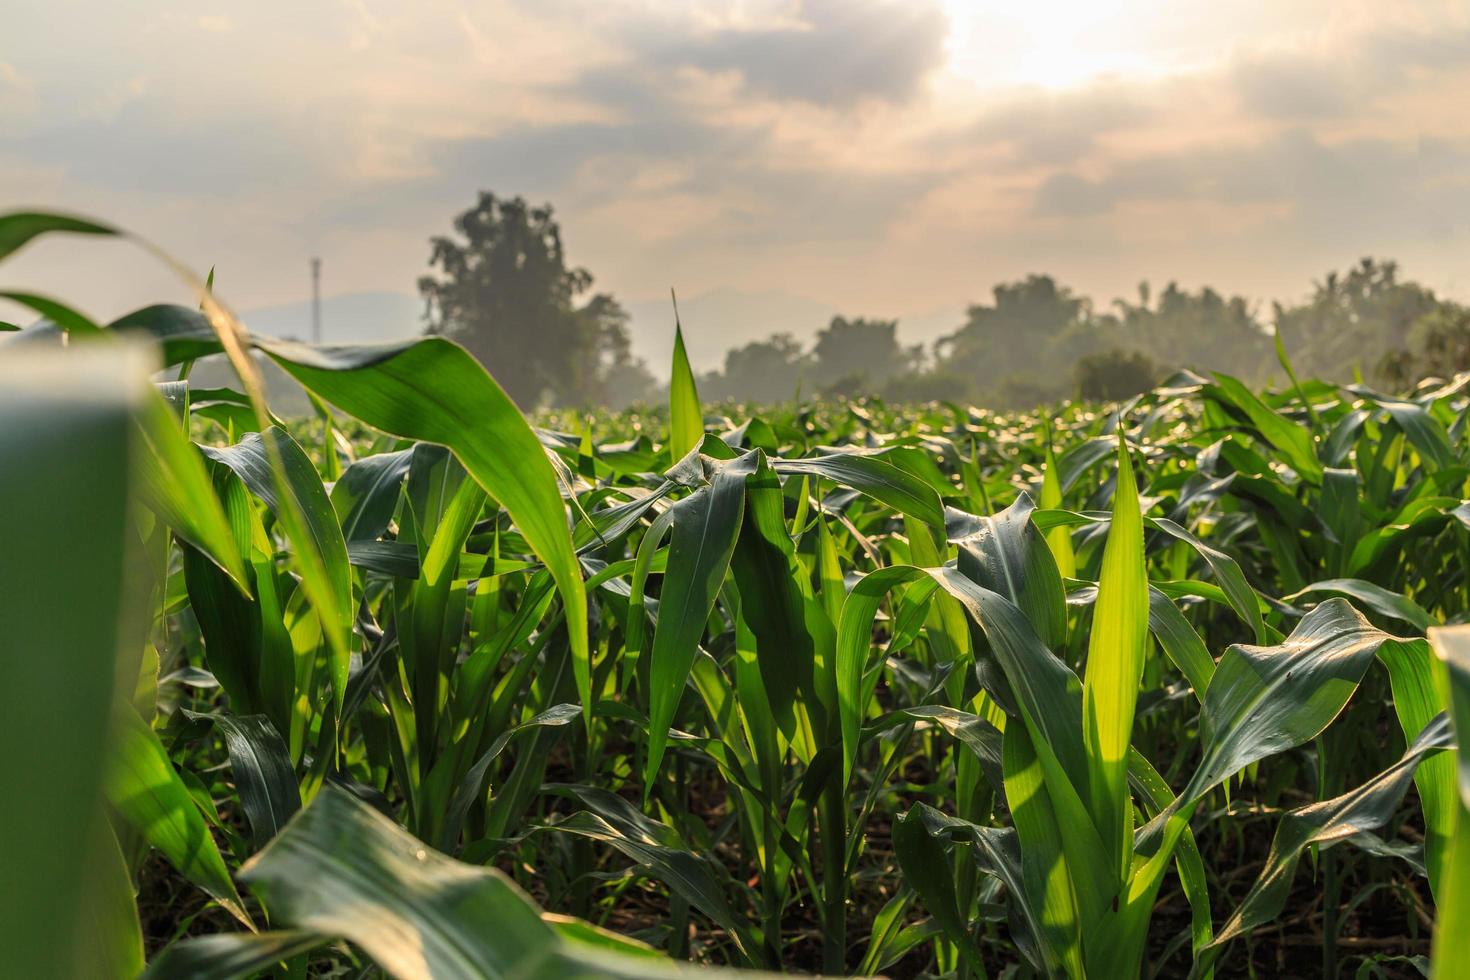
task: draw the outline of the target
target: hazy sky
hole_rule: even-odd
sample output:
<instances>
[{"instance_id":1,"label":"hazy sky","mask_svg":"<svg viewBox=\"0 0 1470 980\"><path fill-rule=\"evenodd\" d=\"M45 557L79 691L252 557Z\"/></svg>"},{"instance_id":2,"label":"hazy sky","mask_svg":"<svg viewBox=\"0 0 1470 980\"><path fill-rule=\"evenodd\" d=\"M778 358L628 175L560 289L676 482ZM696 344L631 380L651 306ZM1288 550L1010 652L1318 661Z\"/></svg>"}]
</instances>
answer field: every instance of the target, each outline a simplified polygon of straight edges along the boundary
<instances>
[{"instance_id":1,"label":"hazy sky","mask_svg":"<svg viewBox=\"0 0 1470 980\"><path fill-rule=\"evenodd\" d=\"M572 259L625 301L730 288L795 294L857 315L927 315L985 297L992 282L1043 270L1102 300L1131 292L1140 278L1211 284L1257 297L1304 295L1312 278L1368 253L1398 257L1408 274L1455 296L1470 290L1470 3L1293 0L1023 1L1000 3L834 0L709 3L554 0L251 0L245 3L24 0L7 6L0 42L0 206L41 205L100 215L150 236L199 267L218 266L221 294L240 310L304 299L308 255L324 256L326 292L413 291L434 235L483 188L555 203ZM0 287L44 287L102 318L153 299L181 297L164 272L119 244L45 243L0 267Z\"/></svg>"}]
</instances>

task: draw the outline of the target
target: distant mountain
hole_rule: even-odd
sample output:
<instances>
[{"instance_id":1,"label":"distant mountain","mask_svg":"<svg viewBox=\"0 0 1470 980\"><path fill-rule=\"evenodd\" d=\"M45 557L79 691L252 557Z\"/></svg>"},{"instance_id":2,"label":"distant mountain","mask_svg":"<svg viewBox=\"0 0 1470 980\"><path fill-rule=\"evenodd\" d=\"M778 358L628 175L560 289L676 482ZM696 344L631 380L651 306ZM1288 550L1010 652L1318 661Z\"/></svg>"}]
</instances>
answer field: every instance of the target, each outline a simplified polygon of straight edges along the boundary
<instances>
[{"instance_id":1,"label":"distant mountain","mask_svg":"<svg viewBox=\"0 0 1470 980\"><path fill-rule=\"evenodd\" d=\"M422 301L414 295L383 291L352 293L322 299L322 330L324 343L384 343L406 339L423 333ZM242 311L241 318L250 330L273 336L311 340L311 303L307 301Z\"/></svg>"}]
</instances>

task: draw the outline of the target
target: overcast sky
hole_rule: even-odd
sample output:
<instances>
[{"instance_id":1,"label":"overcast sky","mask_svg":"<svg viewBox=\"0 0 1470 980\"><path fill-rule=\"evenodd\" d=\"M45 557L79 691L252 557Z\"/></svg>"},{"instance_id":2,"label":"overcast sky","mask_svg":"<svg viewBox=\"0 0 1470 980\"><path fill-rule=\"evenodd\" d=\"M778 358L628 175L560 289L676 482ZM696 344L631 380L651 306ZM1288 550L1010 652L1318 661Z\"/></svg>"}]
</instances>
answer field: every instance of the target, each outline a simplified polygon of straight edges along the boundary
<instances>
[{"instance_id":1,"label":"overcast sky","mask_svg":"<svg viewBox=\"0 0 1470 980\"><path fill-rule=\"evenodd\" d=\"M323 255L328 295L380 289L413 294L428 243L482 188L555 203L571 257L626 302L729 288L792 294L858 315L924 315L985 297L992 282L1043 270L1102 300L1131 293L1138 279L1214 285L1256 298L1303 296L1312 279L1368 253L1399 258L1407 274L1457 297L1470 293L1470 3L1244 0L942 2L866 0L781 0L717 3L598 0L251 0L247 3L48 0L8 5L0 38L0 208L32 204L98 215L146 234L201 268L217 265L221 292L238 310L294 302L308 294L307 257ZM0 267L0 287L42 287L102 318L180 292L160 269L118 244L43 243Z\"/></svg>"}]
</instances>

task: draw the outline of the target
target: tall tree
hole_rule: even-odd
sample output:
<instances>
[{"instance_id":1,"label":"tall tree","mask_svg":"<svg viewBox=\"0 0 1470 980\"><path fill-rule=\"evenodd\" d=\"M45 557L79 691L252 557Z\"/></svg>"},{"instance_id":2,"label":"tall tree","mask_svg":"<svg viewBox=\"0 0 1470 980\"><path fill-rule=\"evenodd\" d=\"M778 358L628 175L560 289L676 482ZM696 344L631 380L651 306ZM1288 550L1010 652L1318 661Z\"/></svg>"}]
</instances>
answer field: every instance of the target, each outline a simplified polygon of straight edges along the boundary
<instances>
[{"instance_id":1,"label":"tall tree","mask_svg":"<svg viewBox=\"0 0 1470 980\"><path fill-rule=\"evenodd\" d=\"M540 402L571 403L607 400L606 383L612 375L625 379L636 364L629 352L625 312L612 296L601 293L588 296L594 279L587 269L567 266L560 230L550 205L530 208L522 197L503 199L481 191L477 204L453 220L458 237L431 238L430 268L437 271L419 280L429 332L452 337L488 367L520 405L528 407Z\"/></svg>"},{"instance_id":2,"label":"tall tree","mask_svg":"<svg viewBox=\"0 0 1470 980\"><path fill-rule=\"evenodd\" d=\"M966 323L955 333L941 339L935 347L941 370L966 376L981 395L995 392L1006 382L1035 378L1055 387L1060 378L1062 392L1073 364L1080 358L1114 345L1103 334L1106 324L1093 315L1090 301L1056 282L1051 276L1032 274L1024 280L993 286L994 305L975 304L968 307Z\"/></svg>"},{"instance_id":3,"label":"tall tree","mask_svg":"<svg viewBox=\"0 0 1470 980\"><path fill-rule=\"evenodd\" d=\"M1470 308L1445 301L1437 308L1419 317L1410 328L1405 347L1387 352L1378 366L1378 375L1397 388L1408 389L1422 379L1430 377L1449 378L1456 374L1470 369Z\"/></svg>"},{"instance_id":4,"label":"tall tree","mask_svg":"<svg viewBox=\"0 0 1470 980\"><path fill-rule=\"evenodd\" d=\"M820 385L829 386L840 383L870 390L893 375L907 372L917 365L922 350L903 349L896 338L897 321L836 316L817 335L812 353L815 360L812 379Z\"/></svg>"},{"instance_id":5,"label":"tall tree","mask_svg":"<svg viewBox=\"0 0 1470 980\"><path fill-rule=\"evenodd\" d=\"M764 340L754 341L726 352L723 372L708 375L700 381L700 391L710 400L731 399L761 403L778 402L793 398L811 368L811 357L803 352L799 343L788 333L777 333Z\"/></svg>"},{"instance_id":6,"label":"tall tree","mask_svg":"<svg viewBox=\"0 0 1470 980\"><path fill-rule=\"evenodd\" d=\"M1144 353L1155 363L1170 369L1188 367L1198 370L1217 370L1255 381L1261 380L1276 363L1268 334L1256 318L1249 302L1241 296L1226 297L1212 288L1204 287L1194 294L1172 282L1155 297L1146 282L1139 285L1139 302L1115 301L1120 346Z\"/></svg>"},{"instance_id":7,"label":"tall tree","mask_svg":"<svg viewBox=\"0 0 1470 980\"><path fill-rule=\"evenodd\" d=\"M1275 306L1276 327L1302 372L1334 380L1347 380L1357 368L1366 373L1375 369L1385 352L1405 349L1412 324L1441 305L1434 293L1416 282L1399 280L1397 263L1366 258L1344 275L1330 273L1316 285L1311 301L1295 307Z\"/></svg>"}]
</instances>

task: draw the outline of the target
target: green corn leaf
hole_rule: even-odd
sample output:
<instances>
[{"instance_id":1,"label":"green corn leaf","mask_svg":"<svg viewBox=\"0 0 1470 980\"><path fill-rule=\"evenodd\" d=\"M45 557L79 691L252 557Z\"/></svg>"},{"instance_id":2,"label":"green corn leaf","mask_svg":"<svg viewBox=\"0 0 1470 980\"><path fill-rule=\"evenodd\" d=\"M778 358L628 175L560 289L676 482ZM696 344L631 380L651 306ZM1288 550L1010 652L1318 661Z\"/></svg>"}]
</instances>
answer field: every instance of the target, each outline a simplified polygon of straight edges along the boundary
<instances>
[{"instance_id":1,"label":"green corn leaf","mask_svg":"<svg viewBox=\"0 0 1470 980\"><path fill-rule=\"evenodd\" d=\"M120 705L114 715L114 749L103 784L108 802L148 844L158 849L183 876L204 890L246 925L251 925L228 870L203 818L154 731L128 705Z\"/></svg>"},{"instance_id":2,"label":"green corn leaf","mask_svg":"<svg viewBox=\"0 0 1470 980\"><path fill-rule=\"evenodd\" d=\"M1211 909L1207 874L1193 831L1185 828L1176 851L1175 864L1185 896L1191 911L1191 946L1196 956L1213 937ZM1175 798L1165 780L1136 748L1130 748L1128 779L1144 805L1146 815L1153 816L1168 808ZM1208 969L1202 972L1206 980L1214 974Z\"/></svg>"},{"instance_id":3,"label":"green corn leaf","mask_svg":"<svg viewBox=\"0 0 1470 980\"><path fill-rule=\"evenodd\" d=\"M1301 383L1297 376L1287 352L1279 328L1272 331L1274 352L1278 362L1286 373L1299 400L1305 409L1311 422L1313 432L1321 433L1320 421L1309 398L1304 391Z\"/></svg>"},{"instance_id":4,"label":"green corn leaf","mask_svg":"<svg viewBox=\"0 0 1470 980\"><path fill-rule=\"evenodd\" d=\"M742 523L746 478L757 467L758 452L751 452L736 462L717 468L708 485L671 507L672 535L650 655L649 736L645 768L645 793L652 789L667 743L668 735L708 617L728 571Z\"/></svg>"},{"instance_id":5,"label":"green corn leaf","mask_svg":"<svg viewBox=\"0 0 1470 980\"><path fill-rule=\"evenodd\" d=\"M1415 402L1388 397L1358 386L1351 386L1354 393L1364 396L1365 400L1383 409L1404 434L1427 468L1432 472L1451 465L1455 462L1455 457L1446 428L1427 411L1424 406Z\"/></svg>"},{"instance_id":6,"label":"green corn leaf","mask_svg":"<svg viewBox=\"0 0 1470 980\"><path fill-rule=\"evenodd\" d=\"M1044 928L1043 923L1035 917L1030 903L1016 900L1027 892L1024 881L1022 852L1014 829L983 826L958 818L949 816L921 803L916 805L902 818L905 823L918 823L932 837L968 844L977 870L1002 884L1011 898L1010 905L1013 913L1010 917L1011 932L1018 948L1029 963L1038 971L1046 969L1038 943ZM911 825L910 830L920 829Z\"/></svg>"},{"instance_id":7,"label":"green corn leaf","mask_svg":"<svg viewBox=\"0 0 1470 980\"><path fill-rule=\"evenodd\" d=\"M1003 738L1003 761L1006 798L1020 843L1025 888L1022 898L1030 908L1030 917L1041 924L1042 947L1048 971L1076 978L1084 975L1081 945L1082 928L1062 838L1064 831L1053 808L1042 769L1024 725L1009 726Z\"/></svg>"},{"instance_id":8,"label":"green corn leaf","mask_svg":"<svg viewBox=\"0 0 1470 980\"><path fill-rule=\"evenodd\" d=\"M981 517L951 512L946 535L959 548L957 567L962 574L984 588L1001 595L1023 611L1041 641L1051 650L1061 649L1066 641L1065 595L1057 564L1048 545L1031 520L1035 510L1030 497L1023 492L1011 506L993 516Z\"/></svg>"},{"instance_id":9,"label":"green corn leaf","mask_svg":"<svg viewBox=\"0 0 1470 980\"><path fill-rule=\"evenodd\" d=\"M1189 545L1203 558L1234 609L1244 622L1252 628L1258 643L1265 643L1270 635L1262 617L1260 599L1245 577L1237 560L1209 545L1176 523L1165 518L1149 519L1148 524Z\"/></svg>"},{"instance_id":10,"label":"green corn leaf","mask_svg":"<svg viewBox=\"0 0 1470 980\"><path fill-rule=\"evenodd\" d=\"M101 334L102 328L85 315L59 301L35 294L15 291L0 291L0 297L28 308L40 314L71 337L76 338L96 336Z\"/></svg>"},{"instance_id":11,"label":"green corn leaf","mask_svg":"<svg viewBox=\"0 0 1470 980\"><path fill-rule=\"evenodd\" d=\"M1470 930L1470 752L1465 751L1470 742L1470 626L1434 628L1429 634L1429 640L1443 668L1447 691L1447 712L1455 743L1455 768L1458 807L1443 859L1431 959L1433 980L1446 980L1459 976L1463 938Z\"/></svg>"},{"instance_id":12,"label":"green corn leaf","mask_svg":"<svg viewBox=\"0 0 1470 980\"><path fill-rule=\"evenodd\" d=\"M331 489L331 501L340 521L344 538L348 543L378 539L386 531L392 519L413 453L412 449L381 453L359 459L350 464Z\"/></svg>"},{"instance_id":13,"label":"green corn leaf","mask_svg":"<svg viewBox=\"0 0 1470 980\"><path fill-rule=\"evenodd\" d=\"M251 826L253 844L258 849L277 834L300 808L302 802L299 786L287 747L278 731L264 715L239 716L227 713L198 713L185 710L187 718L211 722L225 742L240 803Z\"/></svg>"},{"instance_id":14,"label":"green corn leaf","mask_svg":"<svg viewBox=\"0 0 1470 980\"><path fill-rule=\"evenodd\" d=\"M560 832L571 833L607 843L637 863L711 918L734 937L738 945L747 953L755 948L754 940L734 913L713 871L673 829L650 819L621 797L595 787L569 786L561 788L588 808L556 821L548 828Z\"/></svg>"},{"instance_id":15,"label":"green corn leaf","mask_svg":"<svg viewBox=\"0 0 1470 980\"><path fill-rule=\"evenodd\" d=\"M1329 599L1306 615L1283 644L1273 647L1233 646L1222 656L1208 690L1201 715L1204 755L1182 798L1194 798L1257 759L1313 738L1340 712L1380 646L1396 640L1370 624L1343 599Z\"/></svg>"},{"instance_id":16,"label":"green corn leaf","mask_svg":"<svg viewBox=\"0 0 1470 980\"><path fill-rule=\"evenodd\" d=\"M1406 743L1412 744L1449 703L1447 677L1428 641L1384 644L1377 653L1389 674L1394 706ZM1442 868L1448 843L1454 832L1458 807L1455 762L1452 753L1441 753L1424 759L1414 772L1425 826L1425 863L1432 891L1438 896L1443 881Z\"/></svg>"},{"instance_id":17,"label":"green corn leaf","mask_svg":"<svg viewBox=\"0 0 1470 980\"><path fill-rule=\"evenodd\" d=\"M1125 444L1120 441L1117 479L1112 516L1103 557L1083 687L1083 737L1088 761L1090 808L1112 856L1119 882L1126 878L1132 861L1132 808L1127 785L1128 750L1131 744L1134 713L1146 654L1149 614L1149 590L1144 564L1143 527L1134 475Z\"/></svg>"},{"instance_id":18,"label":"green corn leaf","mask_svg":"<svg viewBox=\"0 0 1470 980\"><path fill-rule=\"evenodd\" d=\"M1074 673L1042 644L1023 612L1004 596L976 584L953 568L925 572L962 603L972 620L980 626L1005 677L1044 774L1048 794L1059 825L1068 828L1062 839L1070 868L1084 934L1088 933L1117 893L1116 875L1109 870L1109 853L1082 798L1087 789L1088 771L1081 729L1081 686ZM1043 541L1040 551L1051 559Z\"/></svg>"},{"instance_id":19,"label":"green corn leaf","mask_svg":"<svg viewBox=\"0 0 1470 980\"><path fill-rule=\"evenodd\" d=\"M1215 663L1199 635L1184 617L1171 599L1161 591L1149 586L1149 628L1159 642L1160 647L1191 684L1197 698L1202 701L1215 672Z\"/></svg>"},{"instance_id":20,"label":"green corn leaf","mask_svg":"<svg viewBox=\"0 0 1470 980\"><path fill-rule=\"evenodd\" d=\"M703 418L693 372L688 360L682 335L682 329L676 318L676 330L672 361L672 370L669 393L670 432L669 453L673 462L681 459L702 443L704 432Z\"/></svg>"},{"instance_id":21,"label":"green corn leaf","mask_svg":"<svg viewBox=\"0 0 1470 980\"><path fill-rule=\"evenodd\" d=\"M871 930L869 944L859 969L859 975L873 975L892 961L892 952L898 945L898 940L902 932L902 920L914 897L913 890L903 888L887 901L875 916Z\"/></svg>"},{"instance_id":22,"label":"green corn leaf","mask_svg":"<svg viewBox=\"0 0 1470 980\"><path fill-rule=\"evenodd\" d=\"M1327 563L1329 575L1345 576L1354 545L1361 533L1363 521L1360 507L1361 481L1356 470L1329 468L1324 470L1323 487L1319 517L1332 536L1327 546Z\"/></svg>"},{"instance_id":23,"label":"green corn leaf","mask_svg":"<svg viewBox=\"0 0 1470 980\"><path fill-rule=\"evenodd\" d=\"M931 723L940 728L969 748L985 772L998 786L1003 778L1002 767L1002 732L983 717L941 705L924 705L902 710L895 715Z\"/></svg>"},{"instance_id":24,"label":"green corn leaf","mask_svg":"<svg viewBox=\"0 0 1470 980\"><path fill-rule=\"evenodd\" d=\"M1043 477L1037 504L1041 510L1061 509L1063 505L1063 496L1057 462L1053 452L1051 436L1048 428ZM1065 578L1075 578L1077 574L1075 553L1069 529L1060 525L1046 534L1046 539L1055 559L1060 575Z\"/></svg>"},{"instance_id":25,"label":"green corn leaf","mask_svg":"<svg viewBox=\"0 0 1470 980\"><path fill-rule=\"evenodd\" d=\"M1221 659L1206 694L1201 716L1204 753L1190 781L1173 805L1142 829L1138 845L1143 854L1154 854L1170 817L1193 806L1203 794L1252 762L1315 738L1341 711L1375 655L1386 644L1403 642L1374 627L1343 599L1331 598L1308 613L1283 643L1272 647L1235 645Z\"/></svg>"},{"instance_id":26,"label":"green corn leaf","mask_svg":"<svg viewBox=\"0 0 1470 980\"><path fill-rule=\"evenodd\" d=\"M1289 595L1282 597L1284 602L1291 602L1308 595L1324 593L1341 596L1355 600L1363 606L1382 616L1400 621L1421 632L1428 629L1433 622L1429 614L1413 600L1375 584L1358 579L1332 579L1313 583Z\"/></svg>"},{"instance_id":27,"label":"green corn leaf","mask_svg":"<svg viewBox=\"0 0 1470 980\"><path fill-rule=\"evenodd\" d=\"M1307 614L1282 644L1270 647L1232 645L1221 659L1206 694L1201 715L1203 755L1184 791L1138 832L1134 849L1145 859L1133 872L1116 909L1106 917L1098 931L1102 944L1088 953L1089 973L1101 968L1107 975L1135 971L1142 955L1149 913L1166 869L1188 825L1189 817L1204 794L1253 762L1314 739L1341 711L1375 656L1384 646L1403 642L1375 628L1341 598L1331 598Z\"/></svg>"},{"instance_id":28,"label":"green corn leaf","mask_svg":"<svg viewBox=\"0 0 1470 980\"><path fill-rule=\"evenodd\" d=\"M432 526L432 540L420 540L422 559L418 577L409 588L409 601L399 633L405 664L411 675L421 764L427 767L437 740L437 730L463 628L466 599L464 590L453 587L459 559L467 538L487 499L484 490L473 480L463 478ZM422 805L428 810L441 813L447 801L426 795Z\"/></svg>"},{"instance_id":29,"label":"green corn leaf","mask_svg":"<svg viewBox=\"0 0 1470 980\"><path fill-rule=\"evenodd\" d=\"M195 980L202 977L220 980L254 977L272 969L279 963L322 946L330 940L314 933L298 931L272 931L259 933L228 933L200 936L174 942L163 950L150 964L140 980Z\"/></svg>"},{"instance_id":30,"label":"green corn leaf","mask_svg":"<svg viewBox=\"0 0 1470 980\"><path fill-rule=\"evenodd\" d=\"M112 931L100 916L111 910L122 859L101 817L101 787L108 748L108 714L115 692L130 697L138 675L137 660L119 660L122 653L134 656L144 630L124 617L129 598L126 582L140 571L128 561L130 462L138 447L134 415L149 397L149 361L142 351L93 348L62 353L7 350L0 360L0 511L9 523L0 571L0 621L5 624L0 670L0 743L8 748L0 772L0 823L5 885L0 890L0 943L7 973L45 979L95 974L71 957L89 948L101 951L94 959L127 967L131 942L142 956L135 919ZM98 903L85 921L83 897ZM94 855L84 843L105 836Z\"/></svg>"},{"instance_id":31,"label":"green corn leaf","mask_svg":"<svg viewBox=\"0 0 1470 980\"><path fill-rule=\"evenodd\" d=\"M257 337L252 342L298 382L325 401L366 424L391 435L449 447L490 496L505 508L528 544L553 575L568 611L567 623L579 693L590 712L590 664L587 642L586 597L555 472L532 428L493 378L461 347L441 337L427 337L399 344L316 349L300 344ZM149 336L162 345L165 362L171 364L217 352L220 344L207 319L195 309L155 305L113 322L110 329Z\"/></svg>"},{"instance_id":32,"label":"green corn leaf","mask_svg":"<svg viewBox=\"0 0 1470 980\"><path fill-rule=\"evenodd\" d=\"M1273 410L1235 378L1216 373L1216 385L1207 387L1205 391L1242 413L1268 443L1282 453L1288 463L1304 478L1315 483L1320 482L1323 468L1317 457L1311 430L1286 418Z\"/></svg>"},{"instance_id":33,"label":"green corn leaf","mask_svg":"<svg viewBox=\"0 0 1470 980\"><path fill-rule=\"evenodd\" d=\"M301 447L283 430L273 426L262 433L253 433L231 447L200 447L207 457L231 469L256 496L263 500L284 526L293 546L291 556L302 572L302 586L318 613L331 655L331 677L336 708L340 712L345 692L352 642L351 635L354 613L351 577L346 547L337 517L314 465ZM280 481L273 470L272 456L281 462ZM284 502L280 493L288 493L291 499Z\"/></svg>"},{"instance_id":34,"label":"green corn leaf","mask_svg":"<svg viewBox=\"0 0 1470 980\"><path fill-rule=\"evenodd\" d=\"M821 476L865 494L905 515L914 517L936 528L944 526L944 515L942 503L938 494L927 482L879 458L857 453L838 453L807 458L775 460L772 465L778 473Z\"/></svg>"},{"instance_id":35,"label":"green corn leaf","mask_svg":"<svg viewBox=\"0 0 1470 980\"><path fill-rule=\"evenodd\" d=\"M45 234L64 233L111 236L120 233L115 229L89 220L57 214L33 212L12 212L0 216L0 261L12 254L32 240Z\"/></svg>"},{"instance_id":36,"label":"green corn leaf","mask_svg":"<svg viewBox=\"0 0 1470 980\"><path fill-rule=\"evenodd\" d=\"M972 969L983 969L977 945L967 931L965 919L959 908L954 886L950 860L942 843L933 837L925 826L922 813L917 808L899 816L893 825L892 834L893 846L907 882L919 895L924 904Z\"/></svg>"},{"instance_id":37,"label":"green corn leaf","mask_svg":"<svg viewBox=\"0 0 1470 980\"><path fill-rule=\"evenodd\" d=\"M95 813L96 827L93 832L93 851L90 857L90 886L83 894L80 905L82 919L86 924L77 940L73 967L77 976L118 977L136 976L144 968L144 944L132 877L113 830L102 813Z\"/></svg>"},{"instance_id":38,"label":"green corn leaf","mask_svg":"<svg viewBox=\"0 0 1470 980\"><path fill-rule=\"evenodd\" d=\"M397 347L337 349L329 359L274 348L267 352L293 377L337 408L387 433L448 446L485 491L506 510L529 545L553 575L567 611L566 619L578 688L585 710L591 711L591 680L587 635L586 596L555 474L538 440L512 401L462 347L436 337Z\"/></svg>"},{"instance_id":39,"label":"green corn leaf","mask_svg":"<svg viewBox=\"0 0 1470 980\"><path fill-rule=\"evenodd\" d=\"M142 448L137 463L137 483L141 500L163 520L180 538L196 548L223 571L244 596L250 594L249 579L239 545L213 486L204 460L184 436L176 418L159 396L153 394L140 409L138 425Z\"/></svg>"},{"instance_id":40,"label":"green corn leaf","mask_svg":"<svg viewBox=\"0 0 1470 980\"><path fill-rule=\"evenodd\" d=\"M797 563L795 550L785 523L783 491L779 480L758 449L755 467L746 481L745 514L731 563L731 572L740 594L740 614L754 637L761 676L775 717L789 737L794 733L794 706L798 698L813 709L835 707L835 691L819 687L814 672L818 648L826 649L832 643L831 626L825 622L822 608L803 594L801 579L806 574Z\"/></svg>"},{"instance_id":41,"label":"green corn leaf","mask_svg":"<svg viewBox=\"0 0 1470 980\"><path fill-rule=\"evenodd\" d=\"M323 937L346 937L359 946L383 968L398 978L533 976L554 955L551 933L519 890L496 871L461 865L432 851L367 805L330 784L267 847L244 866L239 877L264 899L275 920Z\"/></svg>"},{"instance_id":42,"label":"green corn leaf","mask_svg":"<svg viewBox=\"0 0 1470 980\"><path fill-rule=\"evenodd\" d=\"M486 774L491 763L496 759L515 736L539 728L564 726L571 723L580 713L578 705L562 704L553 707L501 733L468 770L456 788L447 808L441 838L446 847L451 847L458 841L465 817L477 798L483 797Z\"/></svg>"},{"instance_id":43,"label":"green corn leaf","mask_svg":"<svg viewBox=\"0 0 1470 980\"><path fill-rule=\"evenodd\" d=\"M836 675L840 723L844 752L844 782L850 782L858 753L860 729L876 680L869 671L874 619L883 600L892 589L928 579L922 570L909 566L891 566L877 571L859 580L847 596L839 620L836 653ZM931 595L935 586L928 584L924 586Z\"/></svg>"},{"instance_id":44,"label":"green corn leaf","mask_svg":"<svg viewBox=\"0 0 1470 980\"><path fill-rule=\"evenodd\" d=\"M275 917L302 932L324 938L347 938L398 980L428 980L432 978L652 978L685 976L677 966L652 960L645 951L626 951L604 944L561 940L562 932L545 922L529 899L499 871L455 862L429 849L365 803L334 786L328 786L270 845L242 868L241 878L263 897ZM700 975L733 976L729 971L700 971Z\"/></svg>"},{"instance_id":45,"label":"green corn leaf","mask_svg":"<svg viewBox=\"0 0 1470 980\"><path fill-rule=\"evenodd\" d=\"M1397 763L1347 794L1288 812L1279 823L1264 868L1239 906L1205 949L1198 966L1207 966L1217 957L1227 943L1251 929L1274 920L1285 906L1299 859L1310 845L1322 851L1337 843L1387 824L1398 808L1422 760L1453 745L1447 720L1443 715L1423 731Z\"/></svg>"},{"instance_id":46,"label":"green corn leaf","mask_svg":"<svg viewBox=\"0 0 1470 980\"><path fill-rule=\"evenodd\" d=\"M1149 629L1165 654L1191 684L1196 697L1202 701L1215 669L1215 663L1199 634L1162 589L1149 585ZM1097 591L1096 586L1085 586L1068 593L1068 604L1085 604L1096 601ZM1226 601L1222 592L1218 599L1223 605Z\"/></svg>"}]
</instances>

